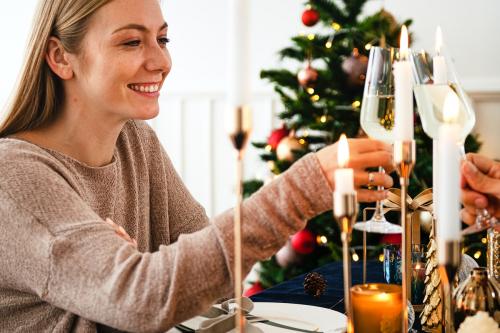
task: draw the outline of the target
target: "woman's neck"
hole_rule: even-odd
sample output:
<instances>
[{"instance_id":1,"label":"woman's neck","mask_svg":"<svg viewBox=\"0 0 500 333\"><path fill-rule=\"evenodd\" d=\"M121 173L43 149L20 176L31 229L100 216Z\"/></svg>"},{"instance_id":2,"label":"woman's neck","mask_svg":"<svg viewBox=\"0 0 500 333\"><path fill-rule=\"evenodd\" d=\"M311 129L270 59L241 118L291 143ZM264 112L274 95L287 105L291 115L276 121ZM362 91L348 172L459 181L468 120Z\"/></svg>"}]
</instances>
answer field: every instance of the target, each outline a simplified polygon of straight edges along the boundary
<instances>
[{"instance_id":1,"label":"woman's neck","mask_svg":"<svg viewBox=\"0 0 500 333\"><path fill-rule=\"evenodd\" d=\"M18 133L12 136L29 141L42 147L54 150L69 156L87 165L95 167L103 166L109 164L112 159L118 136L124 125L126 120L111 119L111 117L96 117L96 114L91 114L73 109L70 113L66 108L55 121L48 125L34 130Z\"/></svg>"}]
</instances>

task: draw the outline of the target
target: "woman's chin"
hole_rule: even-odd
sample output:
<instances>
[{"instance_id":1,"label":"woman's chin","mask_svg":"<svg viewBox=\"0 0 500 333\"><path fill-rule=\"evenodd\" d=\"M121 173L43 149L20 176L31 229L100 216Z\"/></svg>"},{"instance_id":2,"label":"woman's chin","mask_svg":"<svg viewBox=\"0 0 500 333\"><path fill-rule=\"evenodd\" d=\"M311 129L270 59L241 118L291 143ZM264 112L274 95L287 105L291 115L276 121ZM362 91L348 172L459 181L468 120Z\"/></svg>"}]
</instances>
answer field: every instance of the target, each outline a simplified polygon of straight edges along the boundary
<instances>
[{"instance_id":1,"label":"woman's chin","mask_svg":"<svg viewBox=\"0 0 500 333\"><path fill-rule=\"evenodd\" d=\"M148 109L142 110L136 110L133 114L133 119L142 120L149 120L155 118L159 113L159 107L157 107L155 108Z\"/></svg>"}]
</instances>

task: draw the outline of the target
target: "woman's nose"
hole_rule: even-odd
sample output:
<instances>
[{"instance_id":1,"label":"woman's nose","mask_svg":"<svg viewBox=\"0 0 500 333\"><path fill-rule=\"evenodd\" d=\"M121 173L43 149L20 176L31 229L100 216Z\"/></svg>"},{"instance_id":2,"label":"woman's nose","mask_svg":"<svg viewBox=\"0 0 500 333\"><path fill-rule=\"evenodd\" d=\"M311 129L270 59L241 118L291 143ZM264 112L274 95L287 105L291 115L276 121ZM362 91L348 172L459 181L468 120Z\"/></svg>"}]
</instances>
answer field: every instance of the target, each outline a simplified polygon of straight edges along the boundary
<instances>
[{"instance_id":1,"label":"woman's nose","mask_svg":"<svg viewBox=\"0 0 500 333\"><path fill-rule=\"evenodd\" d=\"M148 71L152 71L166 73L170 72L171 66L171 60L170 55L167 49L163 48L158 45L148 48L148 54L145 66Z\"/></svg>"}]
</instances>

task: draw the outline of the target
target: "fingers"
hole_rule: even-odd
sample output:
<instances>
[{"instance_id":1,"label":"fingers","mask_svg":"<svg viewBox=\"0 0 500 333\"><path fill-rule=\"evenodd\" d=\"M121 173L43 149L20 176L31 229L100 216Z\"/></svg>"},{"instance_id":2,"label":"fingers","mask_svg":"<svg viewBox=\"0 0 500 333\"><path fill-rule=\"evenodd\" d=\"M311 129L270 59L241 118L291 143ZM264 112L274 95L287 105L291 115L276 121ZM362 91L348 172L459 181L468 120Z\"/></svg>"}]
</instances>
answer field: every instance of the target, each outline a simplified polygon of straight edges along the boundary
<instances>
[{"instance_id":1,"label":"fingers","mask_svg":"<svg viewBox=\"0 0 500 333\"><path fill-rule=\"evenodd\" d=\"M462 164L461 169L463 175L469 187L478 192L495 195L495 196L500 197L500 179L491 178L482 173L472 162L467 161Z\"/></svg>"},{"instance_id":2,"label":"fingers","mask_svg":"<svg viewBox=\"0 0 500 333\"><path fill-rule=\"evenodd\" d=\"M392 153L385 151L376 151L374 152L368 152L360 154L353 155L349 162L349 167L356 169L364 169L372 167L376 167L381 166L389 173L391 172L393 168L392 157Z\"/></svg>"},{"instance_id":3,"label":"fingers","mask_svg":"<svg viewBox=\"0 0 500 333\"><path fill-rule=\"evenodd\" d=\"M473 153L468 153L466 156L466 160L474 164L482 173L487 174L488 174L491 169L494 165L495 163L494 161L486 157L479 154Z\"/></svg>"},{"instance_id":4,"label":"fingers","mask_svg":"<svg viewBox=\"0 0 500 333\"><path fill-rule=\"evenodd\" d=\"M387 198L387 192L385 191L378 191L363 189L358 189L357 192L358 201L363 202L374 202L379 200L383 200Z\"/></svg>"},{"instance_id":5,"label":"fingers","mask_svg":"<svg viewBox=\"0 0 500 333\"><path fill-rule=\"evenodd\" d=\"M393 186L393 181L391 177L386 174L382 173L376 172L356 171L354 175L354 182L356 187L365 186L365 185L372 186L382 186L386 188L389 188Z\"/></svg>"},{"instance_id":6,"label":"fingers","mask_svg":"<svg viewBox=\"0 0 500 333\"><path fill-rule=\"evenodd\" d=\"M466 209L462 209L460 213L461 220L465 223L469 225L473 225L474 224L476 219L476 215L472 213L471 213Z\"/></svg>"},{"instance_id":7,"label":"fingers","mask_svg":"<svg viewBox=\"0 0 500 333\"><path fill-rule=\"evenodd\" d=\"M391 153L392 151L392 147L391 145L378 140L375 140L367 138L358 138L356 139L350 139L348 140L350 151L359 153L363 153L379 151L385 151Z\"/></svg>"},{"instance_id":8,"label":"fingers","mask_svg":"<svg viewBox=\"0 0 500 333\"><path fill-rule=\"evenodd\" d=\"M463 189L461 192L461 197L462 203L466 206L470 206L476 208L482 209L487 207L488 203L488 199L483 195L474 191Z\"/></svg>"},{"instance_id":9,"label":"fingers","mask_svg":"<svg viewBox=\"0 0 500 333\"><path fill-rule=\"evenodd\" d=\"M108 218L106 218L105 222L113 228L116 234L122 238L136 247L137 247L137 243L135 239L131 238L129 234L126 232L124 228L118 225Z\"/></svg>"}]
</instances>

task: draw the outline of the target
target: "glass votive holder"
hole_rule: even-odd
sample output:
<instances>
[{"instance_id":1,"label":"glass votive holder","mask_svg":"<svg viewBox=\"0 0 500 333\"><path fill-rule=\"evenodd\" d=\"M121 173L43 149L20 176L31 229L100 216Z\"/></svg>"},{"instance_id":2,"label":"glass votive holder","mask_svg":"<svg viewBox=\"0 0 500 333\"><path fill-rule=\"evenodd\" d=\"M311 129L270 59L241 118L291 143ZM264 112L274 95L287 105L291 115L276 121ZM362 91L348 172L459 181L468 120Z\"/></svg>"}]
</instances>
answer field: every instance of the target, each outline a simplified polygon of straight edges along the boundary
<instances>
[{"instance_id":1,"label":"glass votive holder","mask_svg":"<svg viewBox=\"0 0 500 333\"><path fill-rule=\"evenodd\" d=\"M389 332L394 333L401 333L402 309L402 287L394 284L380 284L374 283L370 284L355 285L351 288L352 308L352 321L354 332L371 333Z\"/></svg>"},{"instance_id":2,"label":"glass votive holder","mask_svg":"<svg viewBox=\"0 0 500 333\"><path fill-rule=\"evenodd\" d=\"M384 278L387 284L396 284L401 285L402 281L401 262L401 253L400 246L391 244L384 246L384 257L383 266Z\"/></svg>"},{"instance_id":3,"label":"glass votive holder","mask_svg":"<svg viewBox=\"0 0 500 333\"><path fill-rule=\"evenodd\" d=\"M411 254L412 258L411 285L411 303L414 305L418 305L423 303L425 289L426 253L426 246L421 244L413 244ZM384 247L384 260L383 264L384 278L387 283L401 285L402 283L401 251L399 245L388 245Z\"/></svg>"},{"instance_id":4,"label":"glass votive holder","mask_svg":"<svg viewBox=\"0 0 500 333\"><path fill-rule=\"evenodd\" d=\"M425 283L426 261L426 245L414 244L412 247L412 267L411 290L411 303L415 305L423 304L423 301L425 293Z\"/></svg>"}]
</instances>

